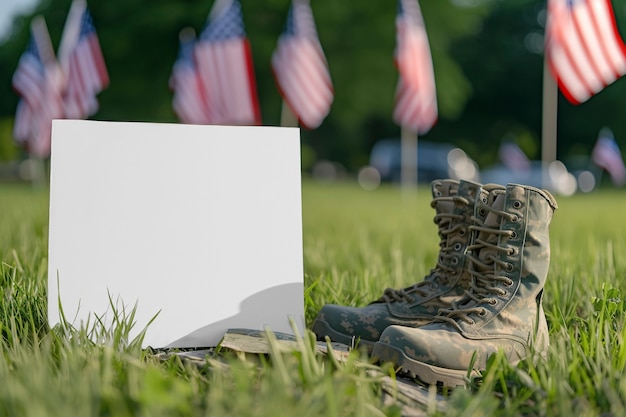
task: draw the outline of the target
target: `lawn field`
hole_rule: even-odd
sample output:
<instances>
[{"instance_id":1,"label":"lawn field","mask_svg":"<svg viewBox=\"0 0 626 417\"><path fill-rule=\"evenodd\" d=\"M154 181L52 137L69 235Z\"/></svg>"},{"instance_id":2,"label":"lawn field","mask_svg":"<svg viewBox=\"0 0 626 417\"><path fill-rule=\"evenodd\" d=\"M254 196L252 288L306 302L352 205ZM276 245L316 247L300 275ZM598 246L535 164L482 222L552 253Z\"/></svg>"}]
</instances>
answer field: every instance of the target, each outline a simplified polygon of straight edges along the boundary
<instances>
[{"instance_id":1,"label":"lawn field","mask_svg":"<svg viewBox=\"0 0 626 417\"><path fill-rule=\"evenodd\" d=\"M225 355L222 362L210 358L202 368L181 361L176 357L163 361L127 337L130 317L112 328L48 329L46 314L48 191L23 185L0 184L0 381L0 416L400 416L400 404L380 402L381 378L357 351L344 364L314 354L312 334L305 334L299 351L256 358ZM480 385L446 392L447 408L425 410L430 415L469 416L535 415L540 416L626 416L626 331L624 327L626 304L626 191L609 189L557 199L559 206L551 224L551 265L545 289L544 306L550 330L550 349L546 358L535 364L528 360L513 368L497 355L493 357ZM409 195L390 185L366 192L353 183L318 184L305 179L302 190L306 320L309 325L324 303L362 306L379 297L386 287L404 287L419 281L433 268L439 247L429 188L424 187ZM382 373L393 376L393 369L383 366ZM106 343L92 344L94 334Z\"/></svg>"}]
</instances>

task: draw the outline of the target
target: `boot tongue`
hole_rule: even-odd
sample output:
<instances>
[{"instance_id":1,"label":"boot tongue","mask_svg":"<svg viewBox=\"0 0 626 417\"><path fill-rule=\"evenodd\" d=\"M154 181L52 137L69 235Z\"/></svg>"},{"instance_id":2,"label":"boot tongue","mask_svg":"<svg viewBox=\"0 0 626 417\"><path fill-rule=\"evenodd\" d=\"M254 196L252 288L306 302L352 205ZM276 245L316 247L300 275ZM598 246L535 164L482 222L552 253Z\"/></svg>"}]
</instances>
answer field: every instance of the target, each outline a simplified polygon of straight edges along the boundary
<instances>
[{"instance_id":1,"label":"boot tongue","mask_svg":"<svg viewBox=\"0 0 626 417\"><path fill-rule=\"evenodd\" d=\"M486 246L479 250L478 259L485 264L490 265L489 269L479 264L475 265L476 269L481 272L486 272L492 269L493 259L498 256L496 249ZM489 198L491 208L498 211L502 211L504 207L505 197L505 193L500 190L496 191L493 191ZM500 215L493 211L489 211L484 221L484 226L493 229L499 229L502 219ZM499 234L481 231L476 238L481 241L496 245L498 244Z\"/></svg>"},{"instance_id":2,"label":"boot tongue","mask_svg":"<svg viewBox=\"0 0 626 417\"><path fill-rule=\"evenodd\" d=\"M436 210L435 223L437 224L441 250L447 245L447 234L441 231L452 228L452 218L446 215L454 213L455 205L453 197L458 195L459 181L453 180L440 180L432 182L432 194L433 198L431 205ZM430 286L441 276L437 266L424 280L410 287L399 290L389 288L385 290L384 295L375 302L385 302L406 301L413 302L411 294L418 292L427 297Z\"/></svg>"}]
</instances>

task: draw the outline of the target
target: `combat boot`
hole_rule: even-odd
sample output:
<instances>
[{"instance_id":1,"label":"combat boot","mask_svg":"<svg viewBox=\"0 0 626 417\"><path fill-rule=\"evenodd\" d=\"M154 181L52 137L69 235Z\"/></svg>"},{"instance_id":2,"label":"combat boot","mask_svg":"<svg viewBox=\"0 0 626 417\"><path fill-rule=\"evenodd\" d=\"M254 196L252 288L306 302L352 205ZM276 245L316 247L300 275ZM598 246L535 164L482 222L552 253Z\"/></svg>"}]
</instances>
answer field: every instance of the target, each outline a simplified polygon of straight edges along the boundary
<instances>
[{"instance_id":1,"label":"combat boot","mask_svg":"<svg viewBox=\"0 0 626 417\"><path fill-rule=\"evenodd\" d=\"M469 241L470 233L469 228L476 201L487 196L480 184L468 181L442 180L432 182L432 198L431 206L437 211L433 221L437 224L440 241L440 249L436 266L422 281L404 289L386 289L379 299L364 307L352 307L329 304L323 307L311 327L320 341L327 336L332 340L352 346L356 343L370 351L384 329L391 325L399 325L415 327L428 323L441 308L449 307L452 300L459 298L468 287L470 278L468 274L464 274L465 254Z\"/></svg>"},{"instance_id":2,"label":"combat boot","mask_svg":"<svg viewBox=\"0 0 626 417\"><path fill-rule=\"evenodd\" d=\"M371 355L381 362L390 361L406 372L429 384L442 384L446 386L465 385L468 371L475 375L485 370L488 357L501 349L512 365L532 354L545 354L549 343L547 325L542 305L543 289L547 276L550 259L549 226L554 211L557 207L556 201L549 192L524 185L508 184L505 191L493 189L487 203L478 205L478 210L486 214L483 221L478 215L470 228L475 235L472 244L468 248L469 272L472 277L469 289L463 298L452 303L451 308L443 309L431 323L417 329L391 325L383 332ZM472 370L469 369L474 354L476 355Z\"/></svg>"}]
</instances>

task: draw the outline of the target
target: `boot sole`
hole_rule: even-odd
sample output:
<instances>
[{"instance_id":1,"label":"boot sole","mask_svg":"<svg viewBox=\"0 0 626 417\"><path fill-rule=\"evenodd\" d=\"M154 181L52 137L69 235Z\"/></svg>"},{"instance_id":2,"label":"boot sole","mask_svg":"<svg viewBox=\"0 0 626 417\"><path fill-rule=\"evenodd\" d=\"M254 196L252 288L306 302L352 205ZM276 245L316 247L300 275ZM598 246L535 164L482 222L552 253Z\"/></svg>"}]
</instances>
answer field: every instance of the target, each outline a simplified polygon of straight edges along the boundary
<instances>
[{"instance_id":1,"label":"boot sole","mask_svg":"<svg viewBox=\"0 0 626 417\"><path fill-rule=\"evenodd\" d=\"M377 342L374 347L371 355L372 359L380 363L386 362L390 362L401 368L400 373L419 380L426 384L453 388L467 386L469 382L467 370L456 370L439 367L421 362L408 357L402 350L394 346L381 342ZM478 372L473 370L469 376L472 379L481 375Z\"/></svg>"},{"instance_id":2,"label":"boot sole","mask_svg":"<svg viewBox=\"0 0 626 417\"><path fill-rule=\"evenodd\" d=\"M325 335L329 337L331 341L341 343L353 348L364 348L368 354L370 354L376 342L363 339L358 339L354 336L341 333L330 327L328 323L324 320L316 319L313 324L312 327L313 332L317 335L318 339L324 340Z\"/></svg>"}]
</instances>

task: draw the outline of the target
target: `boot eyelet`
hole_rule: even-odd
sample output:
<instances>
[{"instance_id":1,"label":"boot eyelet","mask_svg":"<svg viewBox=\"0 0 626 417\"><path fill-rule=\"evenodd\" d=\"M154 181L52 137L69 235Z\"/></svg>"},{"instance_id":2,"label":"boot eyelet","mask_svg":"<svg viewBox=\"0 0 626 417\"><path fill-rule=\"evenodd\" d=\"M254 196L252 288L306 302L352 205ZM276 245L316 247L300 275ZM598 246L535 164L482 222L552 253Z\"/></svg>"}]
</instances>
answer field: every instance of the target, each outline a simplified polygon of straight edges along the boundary
<instances>
[{"instance_id":1,"label":"boot eyelet","mask_svg":"<svg viewBox=\"0 0 626 417\"><path fill-rule=\"evenodd\" d=\"M505 286L510 287L514 284L513 280L509 279L504 282L504 284Z\"/></svg>"},{"instance_id":2,"label":"boot eyelet","mask_svg":"<svg viewBox=\"0 0 626 417\"><path fill-rule=\"evenodd\" d=\"M512 215L511 218L511 222L518 222L519 218L517 215Z\"/></svg>"},{"instance_id":3,"label":"boot eyelet","mask_svg":"<svg viewBox=\"0 0 626 417\"><path fill-rule=\"evenodd\" d=\"M484 195L481 199L482 202L486 204L487 202L487 197L485 196Z\"/></svg>"},{"instance_id":4,"label":"boot eyelet","mask_svg":"<svg viewBox=\"0 0 626 417\"><path fill-rule=\"evenodd\" d=\"M518 236L516 232L515 231L511 231L510 238L512 239L516 239Z\"/></svg>"},{"instance_id":5,"label":"boot eyelet","mask_svg":"<svg viewBox=\"0 0 626 417\"><path fill-rule=\"evenodd\" d=\"M451 264L453 265L457 265L459 262L458 258L457 257L453 257L451 260Z\"/></svg>"},{"instance_id":6,"label":"boot eyelet","mask_svg":"<svg viewBox=\"0 0 626 417\"><path fill-rule=\"evenodd\" d=\"M517 201L513 201L513 207L517 209L521 208L522 206L522 205L521 201L515 200Z\"/></svg>"},{"instance_id":7,"label":"boot eyelet","mask_svg":"<svg viewBox=\"0 0 626 417\"><path fill-rule=\"evenodd\" d=\"M470 325L474 325L475 323L475 321L471 319L469 321L468 319L468 324Z\"/></svg>"},{"instance_id":8,"label":"boot eyelet","mask_svg":"<svg viewBox=\"0 0 626 417\"><path fill-rule=\"evenodd\" d=\"M459 233L459 236L465 236L466 232L465 229L460 229L458 233Z\"/></svg>"},{"instance_id":9,"label":"boot eyelet","mask_svg":"<svg viewBox=\"0 0 626 417\"><path fill-rule=\"evenodd\" d=\"M481 317L485 317L487 314L487 310L485 309L481 309L478 313L479 316Z\"/></svg>"},{"instance_id":10,"label":"boot eyelet","mask_svg":"<svg viewBox=\"0 0 626 417\"><path fill-rule=\"evenodd\" d=\"M506 266L506 271L511 272L514 270L514 265L510 263L507 263Z\"/></svg>"},{"instance_id":11,"label":"boot eyelet","mask_svg":"<svg viewBox=\"0 0 626 417\"><path fill-rule=\"evenodd\" d=\"M512 247L508 249L507 253L510 257L511 256L515 254L515 249Z\"/></svg>"},{"instance_id":12,"label":"boot eyelet","mask_svg":"<svg viewBox=\"0 0 626 417\"><path fill-rule=\"evenodd\" d=\"M490 299L489 298L488 303L493 306L495 306L496 305L498 301L494 298Z\"/></svg>"},{"instance_id":13,"label":"boot eyelet","mask_svg":"<svg viewBox=\"0 0 626 417\"><path fill-rule=\"evenodd\" d=\"M454 250L456 251L460 251L462 248L462 244L460 243L456 243L454 246Z\"/></svg>"},{"instance_id":14,"label":"boot eyelet","mask_svg":"<svg viewBox=\"0 0 626 417\"><path fill-rule=\"evenodd\" d=\"M500 297L504 298L508 296L508 292L503 290L501 290L500 293Z\"/></svg>"},{"instance_id":15,"label":"boot eyelet","mask_svg":"<svg viewBox=\"0 0 626 417\"><path fill-rule=\"evenodd\" d=\"M478 211L480 216L484 216L486 212L485 209L481 208L480 207Z\"/></svg>"}]
</instances>

